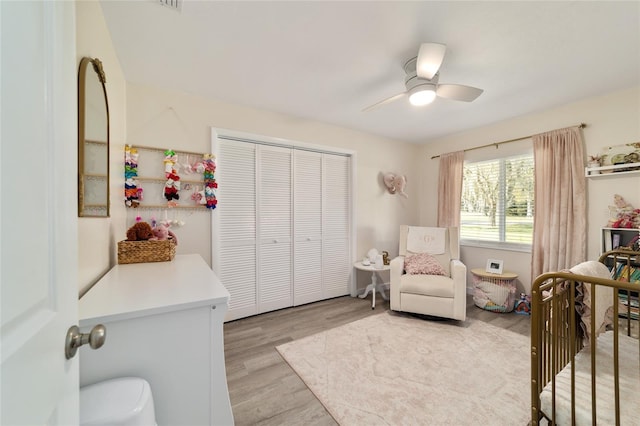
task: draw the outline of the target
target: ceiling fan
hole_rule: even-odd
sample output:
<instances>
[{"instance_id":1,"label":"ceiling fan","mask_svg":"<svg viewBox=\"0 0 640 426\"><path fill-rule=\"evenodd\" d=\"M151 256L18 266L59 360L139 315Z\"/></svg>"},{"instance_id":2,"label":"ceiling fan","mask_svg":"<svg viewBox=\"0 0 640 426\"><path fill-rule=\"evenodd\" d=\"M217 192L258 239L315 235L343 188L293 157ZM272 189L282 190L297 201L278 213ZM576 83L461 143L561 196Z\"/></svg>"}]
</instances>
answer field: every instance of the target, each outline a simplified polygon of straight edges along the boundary
<instances>
[{"instance_id":1,"label":"ceiling fan","mask_svg":"<svg viewBox=\"0 0 640 426\"><path fill-rule=\"evenodd\" d=\"M446 45L437 43L423 43L420 47L418 56L410 59L403 65L406 74L405 81L406 91L392 96L367 107L361 111L366 112L396 100L407 95L411 104L415 106L429 105L437 96L444 98L468 102L475 100L484 91L474 87L456 84L439 84L439 70L444 58L446 50Z\"/></svg>"}]
</instances>

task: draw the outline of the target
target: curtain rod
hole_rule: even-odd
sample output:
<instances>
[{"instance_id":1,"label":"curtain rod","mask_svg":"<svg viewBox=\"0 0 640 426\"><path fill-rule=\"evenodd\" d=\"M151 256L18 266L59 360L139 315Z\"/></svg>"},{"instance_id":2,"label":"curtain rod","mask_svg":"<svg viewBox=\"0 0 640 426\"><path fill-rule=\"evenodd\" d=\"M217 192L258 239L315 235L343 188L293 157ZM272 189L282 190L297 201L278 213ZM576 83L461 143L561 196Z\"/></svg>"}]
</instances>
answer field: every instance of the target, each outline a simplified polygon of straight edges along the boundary
<instances>
[{"instance_id":1,"label":"curtain rod","mask_svg":"<svg viewBox=\"0 0 640 426\"><path fill-rule=\"evenodd\" d=\"M526 136L512 139L493 143L475 147L464 149L463 152L465 152L479 149L493 146L497 149L500 145L518 141L530 138L536 135L536 134ZM585 123L581 123L575 126L570 126L573 127L584 128L587 126ZM439 158L442 155L436 155L431 157L431 159Z\"/></svg>"}]
</instances>

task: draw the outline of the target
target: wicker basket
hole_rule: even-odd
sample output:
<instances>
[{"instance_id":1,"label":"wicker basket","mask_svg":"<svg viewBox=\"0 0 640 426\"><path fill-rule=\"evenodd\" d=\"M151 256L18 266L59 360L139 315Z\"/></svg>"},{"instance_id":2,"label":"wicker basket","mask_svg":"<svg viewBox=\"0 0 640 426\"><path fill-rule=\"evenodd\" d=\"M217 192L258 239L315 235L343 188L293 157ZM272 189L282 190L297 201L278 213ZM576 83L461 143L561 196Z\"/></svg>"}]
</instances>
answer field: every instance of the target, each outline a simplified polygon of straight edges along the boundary
<instances>
[{"instance_id":1,"label":"wicker basket","mask_svg":"<svg viewBox=\"0 0 640 426\"><path fill-rule=\"evenodd\" d=\"M175 257L176 245L172 238L168 240L132 241L118 241L118 264L125 264L136 263L157 262L170 261Z\"/></svg>"},{"instance_id":2,"label":"wicker basket","mask_svg":"<svg viewBox=\"0 0 640 426\"><path fill-rule=\"evenodd\" d=\"M492 277L487 274L479 274L472 271L472 275L474 287L474 303L479 307L489 311L503 313L511 312L514 308L516 287L515 282L515 278L505 278L501 276Z\"/></svg>"}]
</instances>

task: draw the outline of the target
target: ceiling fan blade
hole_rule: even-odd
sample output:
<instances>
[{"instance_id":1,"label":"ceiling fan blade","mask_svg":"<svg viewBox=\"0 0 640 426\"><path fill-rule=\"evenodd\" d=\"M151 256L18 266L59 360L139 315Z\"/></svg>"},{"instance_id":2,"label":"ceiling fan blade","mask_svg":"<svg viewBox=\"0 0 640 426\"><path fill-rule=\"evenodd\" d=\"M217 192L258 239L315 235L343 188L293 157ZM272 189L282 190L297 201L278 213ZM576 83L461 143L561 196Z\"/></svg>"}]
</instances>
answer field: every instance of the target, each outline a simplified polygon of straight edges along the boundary
<instances>
[{"instance_id":1,"label":"ceiling fan blade","mask_svg":"<svg viewBox=\"0 0 640 426\"><path fill-rule=\"evenodd\" d=\"M484 90L473 87L463 85L453 84L440 84L437 89L437 96L450 99L461 101L470 102L475 100L479 96L483 93Z\"/></svg>"},{"instance_id":2,"label":"ceiling fan blade","mask_svg":"<svg viewBox=\"0 0 640 426\"><path fill-rule=\"evenodd\" d=\"M386 104L394 101L406 95L406 91L401 93L397 94L385 99L378 102L363 109L362 112L367 112L374 109Z\"/></svg>"},{"instance_id":3,"label":"ceiling fan blade","mask_svg":"<svg viewBox=\"0 0 640 426\"><path fill-rule=\"evenodd\" d=\"M446 45L437 43L422 43L417 57L416 68L416 72L419 77L431 80L437 73L441 65L445 55L446 49Z\"/></svg>"}]
</instances>

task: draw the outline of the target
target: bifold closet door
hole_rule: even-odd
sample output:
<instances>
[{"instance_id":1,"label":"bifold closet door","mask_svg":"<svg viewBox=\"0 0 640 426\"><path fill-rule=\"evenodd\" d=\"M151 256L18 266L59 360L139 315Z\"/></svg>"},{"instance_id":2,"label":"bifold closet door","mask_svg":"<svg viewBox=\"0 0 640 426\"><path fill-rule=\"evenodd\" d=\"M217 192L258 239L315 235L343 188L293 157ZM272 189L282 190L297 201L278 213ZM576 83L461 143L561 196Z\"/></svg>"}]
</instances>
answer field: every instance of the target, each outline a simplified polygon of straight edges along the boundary
<instances>
[{"instance_id":1,"label":"bifold closet door","mask_svg":"<svg viewBox=\"0 0 640 426\"><path fill-rule=\"evenodd\" d=\"M258 183L257 228L259 239L258 264L258 312L265 312L291 306L293 305L292 285L292 149L260 145L257 147Z\"/></svg>"},{"instance_id":2,"label":"bifold closet door","mask_svg":"<svg viewBox=\"0 0 640 426\"><path fill-rule=\"evenodd\" d=\"M220 208L213 212L219 216L218 235L213 238L219 238L219 253L215 253L219 260L219 278L230 294L229 309L226 320L241 318L259 313L257 296L256 195L256 144L220 140L218 166L216 176L220 186L218 196L223 202Z\"/></svg>"},{"instance_id":3,"label":"bifold closet door","mask_svg":"<svg viewBox=\"0 0 640 426\"><path fill-rule=\"evenodd\" d=\"M220 185L218 192L220 207L214 211L219 249L215 254L221 281L230 293L229 310L225 320L228 321L282 308L349 294L349 284L351 272L351 158L347 156L224 139L220 139L217 178Z\"/></svg>"},{"instance_id":4,"label":"bifold closet door","mask_svg":"<svg viewBox=\"0 0 640 426\"><path fill-rule=\"evenodd\" d=\"M322 278L322 153L294 150L294 254L293 258L294 266L294 305L299 305L316 301L323 299Z\"/></svg>"},{"instance_id":5,"label":"bifold closet door","mask_svg":"<svg viewBox=\"0 0 640 426\"><path fill-rule=\"evenodd\" d=\"M351 191L350 184L351 178L350 157L328 154L323 154L323 206L322 210L323 214L322 264L323 270L323 298L330 298L349 294L349 284L352 270L350 249L351 221Z\"/></svg>"}]
</instances>

